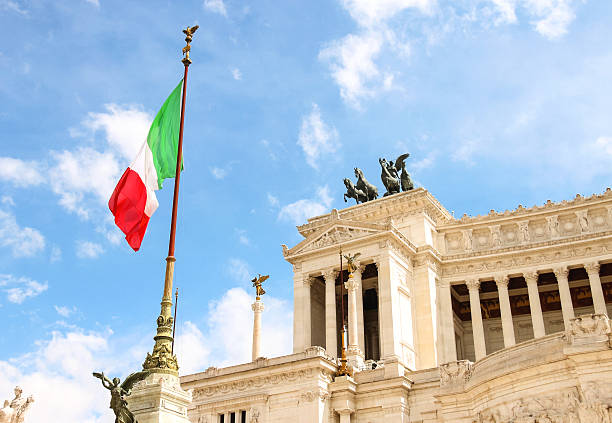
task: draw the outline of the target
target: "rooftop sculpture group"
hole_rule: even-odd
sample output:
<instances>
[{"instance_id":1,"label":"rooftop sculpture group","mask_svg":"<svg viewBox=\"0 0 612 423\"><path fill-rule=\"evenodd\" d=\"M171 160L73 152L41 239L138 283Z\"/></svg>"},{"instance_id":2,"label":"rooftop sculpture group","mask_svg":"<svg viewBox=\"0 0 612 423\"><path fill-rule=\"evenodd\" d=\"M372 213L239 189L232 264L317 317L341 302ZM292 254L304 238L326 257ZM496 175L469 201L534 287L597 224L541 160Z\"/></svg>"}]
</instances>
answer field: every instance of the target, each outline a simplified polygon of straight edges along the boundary
<instances>
[{"instance_id":1,"label":"rooftop sculpture group","mask_svg":"<svg viewBox=\"0 0 612 423\"><path fill-rule=\"evenodd\" d=\"M11 401L5 400L3 406L0 410L0 423L24 423L25 413L30 406L34 401L32 396L25 398L22 396L23 390L18 386L14 387L15 398Z\"/></svg>"},{"instance_id":2,"label":"rooftop sculpture group","mask_svg":"<svg viewBox=\"0 0 612 423\"><path fill-rule=\"evenodd\" d=\"M408 191L415 188L409 174L406 170L405 163L405 159L409 157L409 152L399 156L395 162L386 160L385 158L379 158L379 162L381 166L381 179L386 190L383 196L395 194L401 191ZM367 181L361 169L355 168L354 170L357 181L355 185L350 179L345 178L344 181L347 191L344 195L344 201L347 202L347 198L351 198L355 199L357 204L373 200L378 197L378 189L372 184Z\"/></svg>"}]
</instances>

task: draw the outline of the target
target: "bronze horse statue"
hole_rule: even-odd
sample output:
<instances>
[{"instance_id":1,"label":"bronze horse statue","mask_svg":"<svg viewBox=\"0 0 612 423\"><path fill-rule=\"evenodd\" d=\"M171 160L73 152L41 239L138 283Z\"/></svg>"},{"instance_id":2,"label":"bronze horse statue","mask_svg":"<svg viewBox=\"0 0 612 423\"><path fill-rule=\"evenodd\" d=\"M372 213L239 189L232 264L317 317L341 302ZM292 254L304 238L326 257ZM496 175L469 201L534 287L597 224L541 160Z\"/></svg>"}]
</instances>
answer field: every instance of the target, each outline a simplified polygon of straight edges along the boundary
<instances>
[{"instance_id":1,"label":"bronze horse statue","mask_svg":"<svg viewBox=\"0 0 612 423\"><path fill-rule=\"evenodd\" d=\"M378 196L378 189L372 184L367 181L361 169L357 168L354 168L355 176L358 178L356 186L356 189L361 191L365 193L367 200L365 201L370 201L376 199Z\"/></svg>"},{"instance_id":2,"label":"bronze horse statue","mask_svg":"<svg viewBox=\"0 0 612 423\"><path fill-rule=\"evenodd\" d=\"M351 180L347 178L344 178L344 183L348 191L344 195L344 201L347 202L347 198L353 198L356 200L356 204L364 203L364 202L368 201L367 195L364 191L357 189Z\"/></svg>"}]
</instances>

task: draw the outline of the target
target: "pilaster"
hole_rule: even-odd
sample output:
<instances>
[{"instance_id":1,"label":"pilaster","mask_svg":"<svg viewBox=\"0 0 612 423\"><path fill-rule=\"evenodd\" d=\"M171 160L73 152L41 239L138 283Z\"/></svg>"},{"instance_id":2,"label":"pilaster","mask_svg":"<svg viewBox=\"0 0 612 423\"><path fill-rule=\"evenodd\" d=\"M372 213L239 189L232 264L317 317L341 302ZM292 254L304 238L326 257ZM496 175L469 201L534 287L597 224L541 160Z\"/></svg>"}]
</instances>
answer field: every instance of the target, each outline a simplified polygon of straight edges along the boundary
<instances>
[{"instance_id":1,"label":"pilaster","mask_svg":"<svg viewBox=\"0 0 612 423\"><path fill-rule=\"evenodd\" d=\"M438 298L438 322L440 335L438 339L438 355L439 359L438 365L440 364L457 360L452 304L451 291L451 287L450 283L437 280Z\"/></svg>"}]
</instances>

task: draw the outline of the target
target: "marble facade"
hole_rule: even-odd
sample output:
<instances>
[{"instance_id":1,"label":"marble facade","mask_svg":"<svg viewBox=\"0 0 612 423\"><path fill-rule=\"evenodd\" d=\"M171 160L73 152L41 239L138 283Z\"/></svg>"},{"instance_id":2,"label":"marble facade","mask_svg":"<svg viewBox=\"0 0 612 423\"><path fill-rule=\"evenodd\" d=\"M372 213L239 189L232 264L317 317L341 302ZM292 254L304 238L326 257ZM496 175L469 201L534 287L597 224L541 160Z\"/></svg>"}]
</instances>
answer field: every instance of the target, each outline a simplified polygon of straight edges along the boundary
<instances>
[{"instance_id":1,"label":"marble facade","mask_svg":"<svg viewBox=\"0 0 612 423\"><path fill-rule=\"evenodd\" d=\"M612 311L612 190L598 195L504 212L456 219L426 190L419 188L309 219L298 230L305 240L291 248L283 246L283 256L294 268L293 355L273 358L256 357L252 363L183 376L180 385L193 393L193 402L186 414L193 423L277 423L290 418L300 422L496 422L612 422L612 336L608 317ZM336 377L343 294L348 325L348 359L354 370L353 377ZM338 252L341 246L344 253L362 253L354 274L340 273Z\"/></svg>"}]
</instances>

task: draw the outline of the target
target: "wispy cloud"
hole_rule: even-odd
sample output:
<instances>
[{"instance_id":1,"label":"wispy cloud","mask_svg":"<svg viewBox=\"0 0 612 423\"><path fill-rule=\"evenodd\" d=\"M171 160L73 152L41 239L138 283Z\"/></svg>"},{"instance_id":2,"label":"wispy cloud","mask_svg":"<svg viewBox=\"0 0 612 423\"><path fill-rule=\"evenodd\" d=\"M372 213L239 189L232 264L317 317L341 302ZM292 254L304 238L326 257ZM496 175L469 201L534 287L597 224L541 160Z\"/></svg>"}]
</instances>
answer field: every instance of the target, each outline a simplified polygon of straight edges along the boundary
<instances>
[{"instance_id":1,"label":"wispy cloud","mask_svg":"<svg viewBox=\"0 0 612 423\"><path fill-rule=\"evenodd\" d=\"M0 157L0 179L9 182L18 187L36 186L42 184L45 180L40 169L41 165L35 161L26 161L9 157Z\"/></svg>"},{"instance_id":2,"label":"wispy cloud","mask_svg":"<svg viewBox=\"0 0 612 423\"><path fill-rule=\"evenodd\" d=\"M241 69L236 68L232 68L231 71L232 77L236 80L241 80L242 78L242 74L240 70Z\"/></svg>"},{"instance_id":3,"label":"wispy cloud","mask_svg":"<svg viewBox=\"0 0 612 423\"><path fill-rule=\"evenodd\" d=\"M243 245L250 245L250 240L247 235L247 231L243 229L235 228L235 233L238 238L239 243Z\"/></svg>"},{"instance_id":4,"label":"wispy cloud","mask_svg":"<svg viewBox=\"0 0 612 423\"><path fill-rule=\"evenodd\" d=\"M25 277L17 277L10 274L0 274L0 288L6 293L8 302L19 304L23 303L27 299L37 296L48 289L48 283L39 283L38 281Z\"/></svg>"},{"instance_id":5,"label":"wispy cloud","mask_svg":"<svg viewBox=\"0 0 612 423\"><path fill-rule=\"evenodd\" d=\"M209 170L214 178L219 180L223 179L227 176L229 171L227 168L213 167Z\"/></svg>"},{"instance_id":6,"label":"wispy cloud","mask_svg":"<svg viewBox=\"0 0 612 423\"><path fill-rule=\"evenodd\" d=\"M54 305L54 307L57 313L61 316L65 318L69 317L77 311L77 308L74 306L70 307L66 306L60 306Z\"/></svg>"},{"instance_id":7,"label":"wispy cloud","mask_svg":"<svg viewBox=\"0 0 612 423\"><path fill-rule=\"evenodd\" d=\"M227 263L226 268L227 273L235 280L242 283L248 283L251 278L251 271L250 267L247 262L241 259L237 258L230 258Z\"/></svg>"},{"instance_id":8,"label":"wispy cloud","mask_svg":"<svg viewBox=\"0 0 612 423\"><path fill-rule=\"evenodd\" d=\"M11 213L6 211L0 210L0 246L7 247L11 250L13 257L32 257L45 248L45 238L38 230L28 227L22 227L18 224L15 216Z\"/></svg>"},{"instance_id":9,"label":"wispy cloud","mask_svg":"<svg viewBox=\"0 0 612 423\"><path fill-rule=\"evenodd\" d=\"M308 218L320 215L329 212L329 209L332 203L332 199L330 195L328 186L326 185L317 189L315 198L309 199L302 199L284 206L281 209L278 215L279 220L290 221L296 225L305 224Z\"/></svg>"},{"instance_id":10,"label":"wispy cloud","mask_svg":"<svg viewBox=\"0 0 612 423\"><path fill-rule=\"evenodd\" d=\"M279 199L275 196L270 193L267 193L267 196L268 204L273 207L278 207L279 205Z\"/></svg>"},{"instance_id":11,"label":"wispy cloud","mask_svg":"<svg viewBox=\"0 0 612 423\"><path fill-rule=\"evenodd\" d=\"M78 240L76 243L76 257L84 259L94 259L98 257L105 252L104 248L99 244L93 242L87 241Z\"/></svg>"},{"instance_id":12,"label":"wispy cloud","mask_svg":"<svg viewBox=\"0 0 612 423\"><path fill-rule=\"evenodd\" d=\"M223 0L204 0L204 8L214 13L216 13L224 16L227 17L227 12L225 4Z\"/></svg>"},{"instance_id":13,"label":"wispy cloud","mask_svg":"<svg viewBox=\"0 0 612 423\"><path fill-rule=\"evenodd\" d=\"M340 145L338 133L334 127L327 124L322 120L321 114L318 104L313 104L310 113L303 117L298 139L298 143L302 148L306 157L307 163L313 168L318 169L318 161L326 154L334 153L338 149Z\"/></svg>"}]
</instances>

